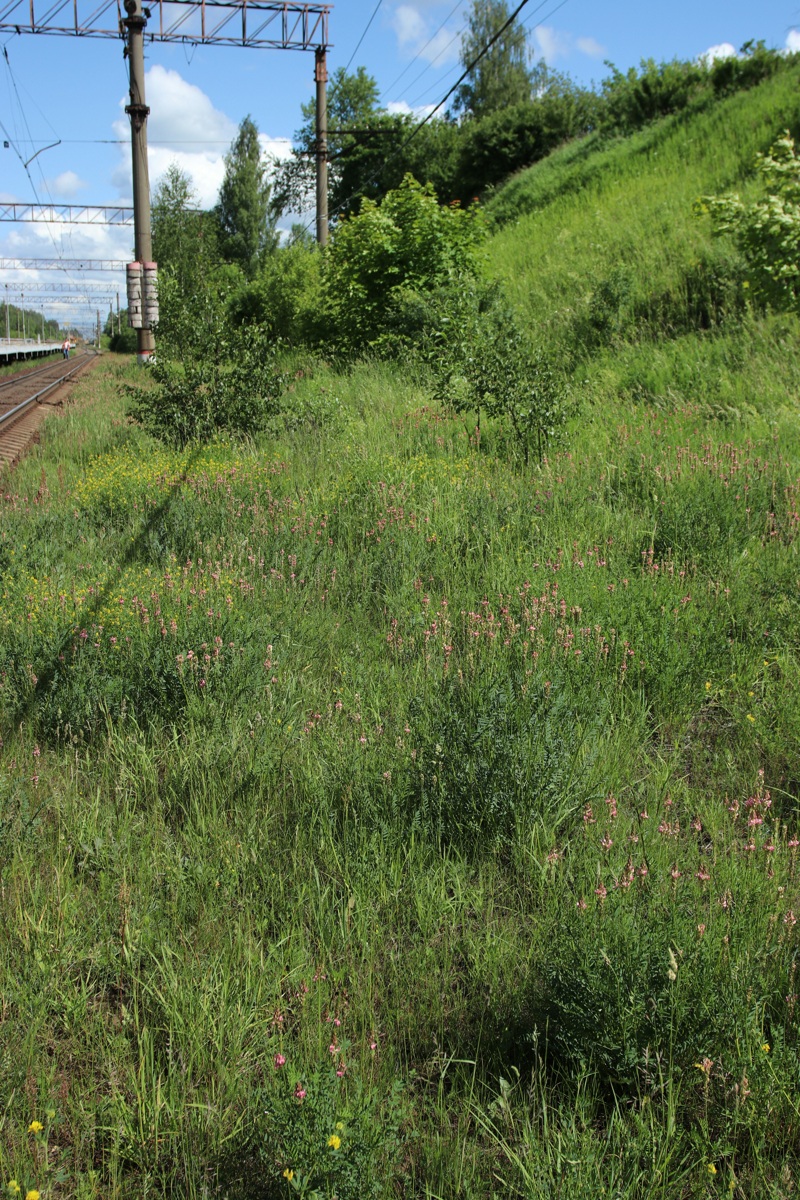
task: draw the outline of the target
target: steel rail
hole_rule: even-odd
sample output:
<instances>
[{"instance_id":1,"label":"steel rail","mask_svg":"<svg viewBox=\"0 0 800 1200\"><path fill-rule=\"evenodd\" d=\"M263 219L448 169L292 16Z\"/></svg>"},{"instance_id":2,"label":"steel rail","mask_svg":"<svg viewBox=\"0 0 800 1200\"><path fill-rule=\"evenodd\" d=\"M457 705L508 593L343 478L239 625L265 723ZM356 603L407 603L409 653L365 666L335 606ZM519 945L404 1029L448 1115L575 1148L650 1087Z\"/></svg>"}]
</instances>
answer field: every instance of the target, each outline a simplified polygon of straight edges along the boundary
<instances>
[{"instance_id":1,"label":"steel rail","mask_svg":"<svg viewBox=\"0 0 800 1200\"><path fill-rule=\"evenodd\" d=\"M17 385L25 379L29 379L48 371L59 365L59 361L64 361L62 360L49 363L45 366L29 371L25 371L0 380L0 390ZM52 353L60 353L58 349Z\"/></svg>"},{"instance_id":2,"label":"steel rail","mask_svg":"<svg viewBox=\"0 0 800 1200\"><path fill-rule=\"evenodd\" d=\"M15 420L22 416L24 412L48 392L66 381L81 368L86 365L86 360L95 356L87 353L76 365L73 369L19 404L0 417L0 435L12 426Z\"/></svg>"}]
</instances>

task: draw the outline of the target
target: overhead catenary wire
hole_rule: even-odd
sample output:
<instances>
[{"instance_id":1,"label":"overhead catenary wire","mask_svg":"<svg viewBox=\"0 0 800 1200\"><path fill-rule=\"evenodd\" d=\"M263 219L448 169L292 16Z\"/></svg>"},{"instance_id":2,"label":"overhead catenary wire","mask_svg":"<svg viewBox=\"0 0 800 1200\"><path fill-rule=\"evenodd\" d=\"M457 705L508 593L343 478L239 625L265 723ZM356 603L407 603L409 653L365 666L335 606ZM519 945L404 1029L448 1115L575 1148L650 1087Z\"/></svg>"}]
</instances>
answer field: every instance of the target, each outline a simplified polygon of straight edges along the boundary
<instances>
[{"instance_id":1,"label":"overhead catenary wire","mask_svg":"<svg viewBox=\"0 0 800 1200\"><path fill-rule=\"evenodd\" d=\"M523 26L529 24L532 19L548 2L548 0L540 0L540 2L521 23ZM419 95L409 102L412 109L433 89L431 88L425 88ZM439 87L445 79L458 69L458 64L457 64L441 75L434 86ZM563 0L562 5L561 3L542 19L546 20L562 7L566 0ZM426 72L422 71L409 86L413 86L413 83L417 82ZM461 35L465 32L466 26L460 32ZM457 87L461 81L455 85ZM448 45L452 43L453 38ZM536 23L540 24L541 22Z\"/></svg>"},{"instance_id":2,"label":"overhead catenary wire","mask_svg":"<svg viewBox=\"0 0 800 1200\"><path fill-rule=\"evenodd\" d=\"M374 19L382 5L383 0L377 0L375 7L346 65L344 73L346 74L349 69L369 30L372 24Z\"/></svg>"},{"instance_id":3,"label":"overhead catenary wire","mask_svg":"<svg viewBox=\"0 0 800 1200\"><path fill-rule=\"evenodd\" d=\"M6 44L2 49L2 55L16 98L21 120L28 135L26 142L34 144L15 76L11 66ZM18 158L28 179L37 203L42 204L29 167L36 155L25 160L15 139L11 137L0 121L0 126ZM48 220L46 227L58 259L63 259L63 239L61 248L57 243ZM52 209L55 205L47 181L41 168L41 163L37 162L43 185ZM80 283L71 276L68 269L64 267L64 274L74 288L80 291ZM51 123L44 117L51 130L56 133ZM71 245L71 230L68 236Z\"/></svg>"},{"instance_id":4,"label":"overhead catenary wire","mask_svg":"<svg viewBox=\"0 0 800 1200\"><path fill-rule=\"evenodd\" d=\"M419 49L403 70L390 85L381 91L381 98L389 93L400 81L424 52L432 43L455 13L463 4L465 0L457 0L457 2L439 26L427 41ZM435 63L444 51L442 51L432 61L425 70ZM449 48L455 38L451 40L444 49ZM462 29L456 36L463 33Z\"/></svg>"}]
</instances>

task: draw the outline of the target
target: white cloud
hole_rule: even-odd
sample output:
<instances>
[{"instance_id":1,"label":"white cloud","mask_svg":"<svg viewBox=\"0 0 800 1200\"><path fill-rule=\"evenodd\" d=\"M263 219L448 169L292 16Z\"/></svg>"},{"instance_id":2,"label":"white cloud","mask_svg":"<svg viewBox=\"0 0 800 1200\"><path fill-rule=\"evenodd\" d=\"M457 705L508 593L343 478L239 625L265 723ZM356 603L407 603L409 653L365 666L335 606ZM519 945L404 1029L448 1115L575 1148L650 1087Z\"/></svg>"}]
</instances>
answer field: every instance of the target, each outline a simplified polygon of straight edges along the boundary
<instances>
[{"instance_id":1,"label":"white cloud","mask_svg":"<svg viewBox=\"0 0 800 1200\"><path fill-rule=\"evenodd\" d=\"M565 57L569 54L571 47L571 39L568 35L547 26L537 25L533 31L536 48L537 56L544 58L547 63L552 64L558 57Z\"/></svg>"},{"instance_id":2,"label":"white cloud","mask_svg":"<svg viewBox=\"0 0 800 1200\"><path fill-rule=\"evenodd\" d=\"M415 8L407 4L402 4L392 13L391 24L396 34L401 49L416 49L424 39L427 27L425 20Z\"/></svg>"},{"instance_id":3,"label":"white cloud","mask_svg":"<svg viewBox=\"0 0 800 1200\"><path fill-rule=\"evenodd\" d=\"M792 53L800 52L800 31L791 28L787 36L785 46L786 50Z\"/></svg>"},{"instance_id":4,"label":"white cloud","mask_svg":"<svg viewBox=\"0 0 800 1200\"><path fill-rule=\"evenodd\" d=\"M576 52L592 58L601 58L607 53L606 48L592 36L584 36L576 37L570 33L547 26L537 25L533 32L536 57L543 58L550 66L558 59L566 58Z\"/></svg>"},{"instance_id":5,"label":"white cloud","mask_svg":"<svg viewBox=\"0 0 800 1200\"><path fill-rule=\"evenodd\" d=\"M160 142L175 146L193 143L206 145L229 143L236 134L237 126L227 115L214 107L210 99L199 87L186 81L177 71L155 65L146 72L145 82L146 98L151 110L148 120L148 138L155 142ZM128 131L127 120L122 123Z\"/></svg>"},{"instance_id":6,"label":"white cloud","mask_svg":"<svg viewBox=\"0 0 800 1200\"><path fill-rule=\"evenodd\" d=\"M737 52L734 46L728 42L724 42L710 47L698 56L698 61L709 66L719 59L724 59L736 56Z\"/></svg>"},{"instance_id":7,"label":"white cloud","mask_svg":"<svg viewBox=\"0 0 800 1200\"><path fill-rule=\"evenodd\" d=\"M404 100L397 102L391 102L387 104L386 109L389 114L411 115L417 120L421 120L430 114L435 105L430 104L419 106L413 108Z\"/></svg>"},{"instance_id":8,"label":"white cloud","mask_svg":"<svg viewBox=\"0 0 800 1200\"><path fill-rule=\"evenodd\" d=\"M223 112L215 108L210 98L197 86L186 81L179 72L156 65L146 72L145 86L146 98L151 111L148 121L148 158L151 188L173 163L189 177L201 207L208 208L215 204L224 175L224 156L237 132L237 125ZM111 180L123 199L130 201L132 187L130 153L126 147ZM261 134L260 143L265 156L278 159L287 157L291 149L290 140ZM129 137L129 125L126 117L114 122L114 131L123 139ZM124 108L126 101L121 99L119 107Z\"/></svg>"},{"instance_id":9,"label":"white cloud","mask_svg":"<svg viewBox=\"0 0 800 1200\"><path fill-rule=\"evenodd\" d=\"M419 55L420 62L445 66L458 60L460 49L460 39L450 27L438 28L441 20L430 20L419 11L421 7L430 7L423 4L402 3L393 10L390 21L391 26L397 37L399 49L410 58Z\"/></svg>"},{"instance_id":10,"label":"white cloud","mask_svg":"<svg viewBox=\"0 0 800 1200\"><path fill-rule=\"evenodd\" d=\"M50 190L53 195L67 199L74 197L80 191L88 186L74 171L69 170L60 174L54 179L48 181L48 185Z\"/></svg>"},{"instance_id":11,"label":"white cloud","mask_svg":"<svg viewBox=\"0 0 800 1200\"><path fill-rule=\"evenodd\" d=\"M274 138L262 133L259 137L262 153L268 160L278 162L285 160L291 156L292 148L292 143L291 139L284 137Z\"/></svg>"},{"instance_id":12,"label":"white cloud","mask_svg":"<svg viewBox=\"0 0 800 1200\"><path fill-rule=\"evenodd\" d=\"M593 58L603 58L607 52L605 47L598 42L592 37L579 37L576 41L577 49L582 53Z\"/></svg>"}]
</instances>

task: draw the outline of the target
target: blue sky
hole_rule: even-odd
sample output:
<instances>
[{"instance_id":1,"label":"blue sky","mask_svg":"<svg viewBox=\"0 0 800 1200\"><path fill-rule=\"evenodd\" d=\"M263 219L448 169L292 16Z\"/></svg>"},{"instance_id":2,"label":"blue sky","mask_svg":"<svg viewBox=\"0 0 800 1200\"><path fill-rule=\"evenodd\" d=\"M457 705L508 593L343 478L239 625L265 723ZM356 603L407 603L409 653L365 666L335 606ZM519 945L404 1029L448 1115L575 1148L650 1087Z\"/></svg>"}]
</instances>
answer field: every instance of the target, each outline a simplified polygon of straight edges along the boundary
<instances>
[{"instance_id":1,"label":"blue sky","mask_svg":"<svg viewBox=\"0 0 800 1200\"><path fill-rule=\"evenodd\" d=\"M123 110L128 84L121 41L11 34L0 36L9 60L0 59L0 118L12 145L0 151L0 200L41 201L99 204L127 201L130 197L129 132ZM172 160L189 172L202 203L212 205L223 173L222 157L243 115L251 114L262 133L265 152L284 155L301 120L300 105L314 93L312 53L150 45L146 57L151 179L154 183ZM739 0L674 1L667 3L615 0L604 5L584 0L530 0L520 16L529 32L532 55L586 83L606 75L605 59L624 69L644 59L694 58L714 47L737 49L748 39L764 39L769 46L800 49L800 0L763 0L758 6ZM393 110L423 110L440 99L458 76L460 37L471 0L383 0L352 63L366 67L382 89L382 103ZM121 228L3 223L0 227L0 257L131 258L131 233ZM330 70L348 64L376 6L376 0L338 0L330 14ZM0 272L0 283L21 288L22 281L56 281L59 272ZM96 275L113 292L123 280ZM41 148L27 173L20 162ZM67 315L50 302L46 313ZM60 138L60 146L42 149Z\"/></svg>"}]
</instances>

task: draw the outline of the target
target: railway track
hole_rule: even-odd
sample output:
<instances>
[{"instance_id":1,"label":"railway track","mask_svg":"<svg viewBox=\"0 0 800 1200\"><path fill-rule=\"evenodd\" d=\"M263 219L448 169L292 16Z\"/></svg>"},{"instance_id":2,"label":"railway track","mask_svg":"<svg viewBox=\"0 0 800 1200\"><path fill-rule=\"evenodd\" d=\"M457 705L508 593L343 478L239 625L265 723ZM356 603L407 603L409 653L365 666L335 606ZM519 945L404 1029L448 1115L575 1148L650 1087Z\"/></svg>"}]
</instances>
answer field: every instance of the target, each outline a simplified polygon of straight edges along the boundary
<instances>
[{"instance_id":1,"label":"railway track","mask_svg":"<svg viewBox=\"0 0 800 1200\"><path fill-rule=\"evenodd\" d=\"M95 353L86 353L74 360L57 362L36 370L21 372L0 381L0 465L14 463L24 451L32 439L47 412L47 408L56 400L57 390L72 380L96 358Z\"/></svg>"}]
</instances>

